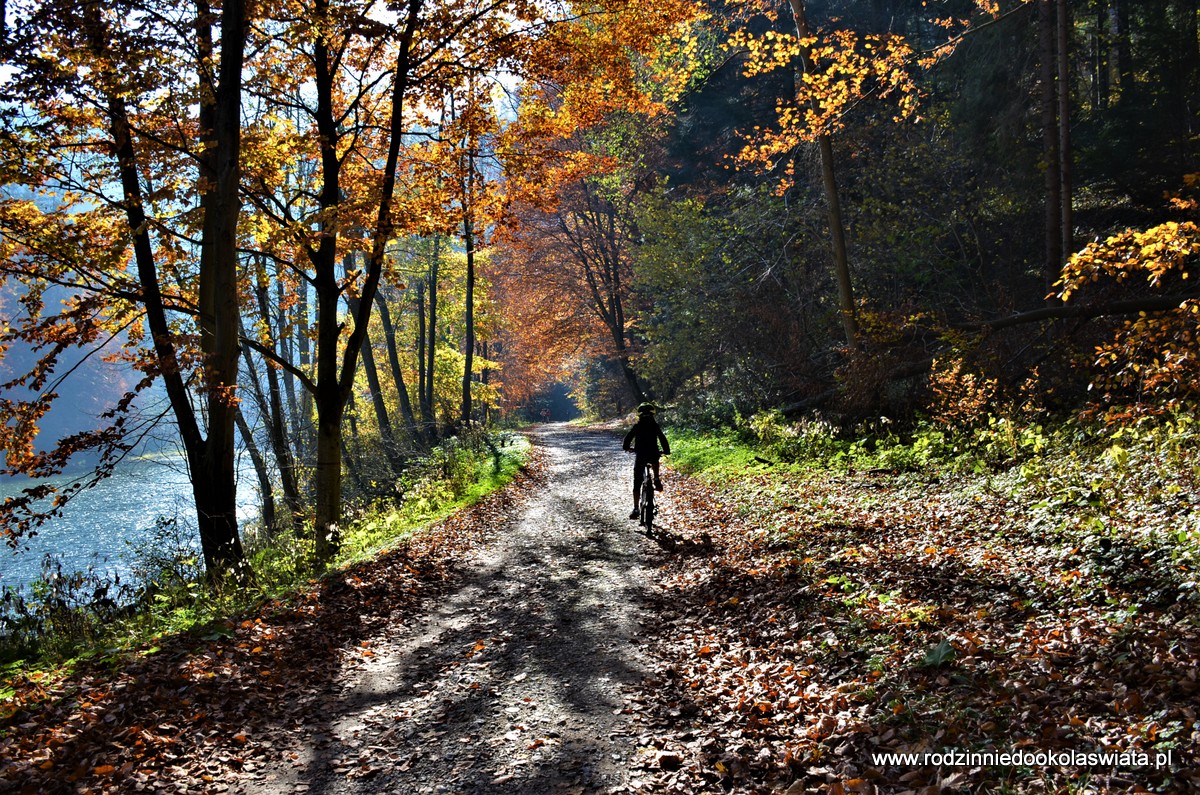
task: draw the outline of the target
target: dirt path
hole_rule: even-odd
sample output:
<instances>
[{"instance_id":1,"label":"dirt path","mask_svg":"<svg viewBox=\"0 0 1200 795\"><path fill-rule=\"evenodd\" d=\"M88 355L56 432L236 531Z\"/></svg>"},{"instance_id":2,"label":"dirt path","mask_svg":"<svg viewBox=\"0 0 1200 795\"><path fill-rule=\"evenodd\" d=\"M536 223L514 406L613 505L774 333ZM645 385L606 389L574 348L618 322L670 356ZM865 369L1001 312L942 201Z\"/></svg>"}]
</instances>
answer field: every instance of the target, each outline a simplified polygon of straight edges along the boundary
<instances>
[{"instance_id":1,"label":"dirt path","mask_svg":"<svg viewBox=\"0 0 1200 795\"><path fill-rule=\"evenodd\" d=\"M312 722L294 726L276 740L277 758L245 775L233 788L246 795L289 793L551 793L624 791L636 743L627 705L629 694L645 673L639 646L639 622L648 574L641 561L649 544L627 517L628 463L613 437L552 424L538 429L533 438L547 457L548 480L468 564L461 584L431 609L369 641L367 661L317 697Z\"/></svg>"}]
</instances>

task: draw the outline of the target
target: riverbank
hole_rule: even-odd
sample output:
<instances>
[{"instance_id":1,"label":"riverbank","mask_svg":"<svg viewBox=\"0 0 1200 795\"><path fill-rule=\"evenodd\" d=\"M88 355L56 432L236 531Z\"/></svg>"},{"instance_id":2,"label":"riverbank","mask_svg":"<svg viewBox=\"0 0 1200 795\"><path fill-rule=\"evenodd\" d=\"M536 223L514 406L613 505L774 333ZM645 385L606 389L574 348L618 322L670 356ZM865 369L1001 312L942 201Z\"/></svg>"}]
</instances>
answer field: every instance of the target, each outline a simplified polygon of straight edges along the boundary
<instances>
[{"instance_id":1,"label":"riverbank","mask_svg":"<svg viewBox=\"0 0 1200 795\"><path fill-rule=\"evenodd\" d=\"M162 791L197 792L229 791L231 780L258 769L266 755L275 756L267 725L287 726L313 704L315 694L326 684L338 682L373 659L372 636L444 592L463 553L472 548L539 483L540 463L531 458L507 485L373 558L338 569L249 609L119 654L75 661L69 670L43 670L9 678L0 713L0 789L46 793Z\"/></svg>"},{"instance_id":2,"label":"riverbank","mask_svg":"<svg viewBox=\"0 0 1200 795\"><path fill-rule=\"evenodd\" d=\"M204 586L194 542L190 545L185 525L159 522L147 537L134 540L133 578L99 568L78 571L59 565L49 580L5 599L0 609L3 630L0 651L8 672L19 672L29 667L155 644L163 637L184 633L295 589L313 577L311 540L288 533L274 535L269 544L247 538L252 579L249 585L215 594ZM509 483L523 468L532 448L520 434L504 432L493 438L450 439L425 458L414 461L394 490L396 497L349 508L340 553L334 568L368 558ZM172 490L159 487L157 499L174 499Z\"/></svg>"},{"instance_id":3,"label":"riverbank","mask_svg":"<svg viewBox=\"0 0 1200 795\"><path fill-rule=\"evenodd\" d=\"M42 526L34 538L24 540L19 549L0 548L0 588L21 589L27 594L33 584L47 576L46 556L52 560L49 570L68 573L93 571L110 580L119 577L127 583L137 577L137 548L155 537L156 521L163 520L187 526L194 509L186 465L183 456L159 453L130 458L120 464L114 474L74 497L64 508L62 515ZM238 522L245 526L257 521L259 500L252 468L247 459L239 469ZM0 500L21 495L22 489L43 483L62 487L85 473L74 473L39 481L23 478L6 478L0 481Z\"/></svg>"}]
</instances>

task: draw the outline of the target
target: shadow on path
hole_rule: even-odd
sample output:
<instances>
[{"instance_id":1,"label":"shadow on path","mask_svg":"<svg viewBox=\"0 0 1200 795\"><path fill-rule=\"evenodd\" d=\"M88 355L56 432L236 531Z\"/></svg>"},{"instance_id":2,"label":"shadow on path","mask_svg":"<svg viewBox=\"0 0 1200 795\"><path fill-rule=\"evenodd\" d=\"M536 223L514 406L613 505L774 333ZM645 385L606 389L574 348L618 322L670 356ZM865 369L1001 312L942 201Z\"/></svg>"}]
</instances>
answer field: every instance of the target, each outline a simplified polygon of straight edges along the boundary
<instances>
[{"instance_id":1,"label":"shadow on path","mask_svg":"<svg viewBox=\"0 0 1200 795\"><path fill-rule=\"evenodd\" d=\"M531 434L547 456L547 478L515 516L494 529L494 540L466 564L449 593L420 616L396 616L396 622L353 653L362 663L328 686L302 725L285 727L273 762L239 783L238 791L253 795L281 793L539 793L621 791L629 777L630 757L637 751L626 703L629 689L644 676L637 629L648 577L640 562L647 544L624 515L628 463L613 437L547 424Z\"/></svg>"}]
</instances>

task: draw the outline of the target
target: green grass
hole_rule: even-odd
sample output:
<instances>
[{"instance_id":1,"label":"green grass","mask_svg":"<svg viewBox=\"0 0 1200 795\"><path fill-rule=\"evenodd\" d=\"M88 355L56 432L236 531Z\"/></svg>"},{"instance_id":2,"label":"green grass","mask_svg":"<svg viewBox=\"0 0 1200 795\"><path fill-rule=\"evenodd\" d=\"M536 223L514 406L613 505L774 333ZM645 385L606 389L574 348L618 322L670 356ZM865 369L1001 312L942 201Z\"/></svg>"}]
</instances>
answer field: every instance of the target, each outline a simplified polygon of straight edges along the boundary
<instances>
[{"instance_id":1,"label":"green grass","mask_svg":"<svg viewBox=\"0 0 1200 795\"><path fill-rule=\"evenodd\" d=\"M765 466L755 458L763 453L733 432L705 433L689 430L673 431L670 436L672 453L668 459L672 467L689 474L702 475L707 479L721 480L735 477L750 469Z\"/></svg>"},{"instance_id":2,"label":"green grass","mask_svg":"<svg viewBox=\"0 0 1200 795\"><path fill-rule=\"evenodd\" d=\"M811 518L825 517L827 508L809 496L844 491L859 510L896 498L893 489L922 491L936 486L962 504L999 499L1021 514L1024 530L1049 543L1091 551L1089 583L1116 582L1142 593L1150 604L1165 604L1183 597L1200 603L1200 426L1200 414L1194 409L1117 424L1074 419L988 417L971 427L954 429L923 422L902 432L882 421L839 432L816 420L785 423L780 416L760 415L739 423L739 430L710 433L670 429L673 466L722 488L768 496L783 492ZM772 499L762 503L754 518L759 527L775 533L790 522L789 513L776 511Z\"/></svg>"},{"instance_id":3,"label":"green grass","mask_svg":"<svg viewBox=\"0 0 1200 795\"><path fill-rule=\"evenodd\" d=\"M374 506L349 524L344 534L342 547L336 566L343 566L372 557L402 542L426 526L478 501L511 482L516 476L527 459L531 446L525 437L513 434L509 439L510 443L500 448L495 456L489 451L457 463L469 471L452 478L427 478L414 484L402 502Z\"/></svg>"}]
</instances>

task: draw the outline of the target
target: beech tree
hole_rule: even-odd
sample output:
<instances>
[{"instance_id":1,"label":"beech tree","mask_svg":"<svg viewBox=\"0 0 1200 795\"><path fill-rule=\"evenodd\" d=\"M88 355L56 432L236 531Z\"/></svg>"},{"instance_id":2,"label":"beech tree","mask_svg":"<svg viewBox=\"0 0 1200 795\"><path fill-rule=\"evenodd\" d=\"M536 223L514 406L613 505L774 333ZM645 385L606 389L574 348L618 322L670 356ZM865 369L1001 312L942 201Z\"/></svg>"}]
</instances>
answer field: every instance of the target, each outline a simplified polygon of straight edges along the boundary
<instances>
[{"instance_id":1,"label":"beech tree","mask_svg":"<svg viewBox=\"0 0 1200 795\"><path fill-rule=\"evenodd\" d=\"M1191 278L1200 262L1200 228L1194 219L1200 209L1196 188L1200 186L1200 173L1186 176L1186 191L1173 197L1174 208L1185 211L1192 218L1165 222L1145 229L1127 229L1087 245L1067 261L1055 286L1064 309L1091 310L1094 316L1127 314L1133 316L1115 328L1110 339L1096 348L1095 360L1098 376L1094 383L1110 400L1114 395L1167 407L1197 397L1200 380L1200 358L1196 349L1200 336L1200 295Z\"/></svg>"},{"instance_id":2,"label":"beech tree","mask_svg":"<svg viewBox=\"0 0 1200 795\"><path fill-rule=\"evenodd\" d=\"M614 195L595 182L585 179L565 188L554 211L544 212L531 209L522 221L520 249L526 288L554 295L574 312L585 314L605 341L602 349L619 368L633 404L645 400L645 392L633 365L629 307L632 287L630 223L631 217L627 198ZM559 334L570 334L580 341L593 334L580 331L590 325L574 317L560 319ZM560 316L560 312L551 310L549 318Z\"/></svg>"}]
</instances>

